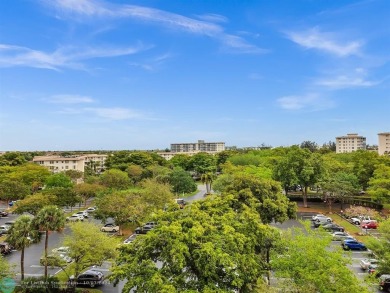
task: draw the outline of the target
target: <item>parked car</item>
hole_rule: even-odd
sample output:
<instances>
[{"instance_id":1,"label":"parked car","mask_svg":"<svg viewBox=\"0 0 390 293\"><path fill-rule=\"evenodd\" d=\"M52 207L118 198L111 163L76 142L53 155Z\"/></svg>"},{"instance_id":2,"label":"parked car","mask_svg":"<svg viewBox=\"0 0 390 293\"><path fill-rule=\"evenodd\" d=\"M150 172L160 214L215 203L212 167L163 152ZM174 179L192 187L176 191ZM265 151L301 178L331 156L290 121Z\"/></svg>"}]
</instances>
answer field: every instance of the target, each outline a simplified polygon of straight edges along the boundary
<instances>
[{"instance_id":1,"label":"parked car","mask_svg":"<svg viewBox=\"0 0 390 293\"><path fill-rule=\"evenodd\" d=\"M317 214L313 216L312 217L312 221L316 221L321 218L326 218L330 219L330 223L331 221L331 219L323 214Z\"/></svg>"},{"instance_id":2,"label":"parked car","mask_svg":"<svg viewBox=\"0 0 390 293\"><path fill-rule=\"evenodd\" d=\"M80 215L76 215L74 214L71 216L66 218L66 221L71 222L73 222L84 221L84 217Z\"/></svg>"},{"instance_id":3,"label":"parked car","mask_svg":"<svg viewBox=\"0 0 390 293\"><path fill-rule=\"evenodd\" d=\"M77 277L75 280L76 284L80 286L88 286L92 288L103 284L104 274L99 271L92 270L88 270L79 275Z\"/></svg>"},{"instance_id":4,"label":"parked car","mask_svg":"<svg viewBox=\"0 0 390 293\"><path fill-rule=\"evenodd\" d=\"M9 230L11 227L6 225L1 225L0 228L0 235L5 234L7 234Z\"/></svg>"},{"instance_id":5,"label":"parked car","mask_svg":"<svg viewBox=\"0 0 390 293\"><path fill-rule=\"evenodd\" d=\"M361 219L357 217L351 217L350 220L350 222L356 225L360 225L361 223Z\"/></svg>"},{"instance_id":6,"label":"parked car","mask_svg":"<svg viewBox=\"0 0 390 293\"><path fill-rule=\"evenodd\" d=\"M124 244L129 244L135 240L138 234L133 234L129 236L123 243Z\"/></svg>"},{"instance_id":7,"label":"parked car","mask_svg":"<svg viewBox=\"0 0 390 293\"><path fill-rule=\"evenodd\" d=\"M381 276L380 275L378 271L377 272L378 264L378 263L374 264L370 264L368 267L367 272L371 275L375 275L377 277Z\"/></svg>"},{"instance_id":8,"label":"parked car","mask_svg":"<svg viewBox=\"0 0 390 293\"><path fill-rule=\"evenodd\" d=\"M333 223L328 223L330 224L321 225L322 228L327 231L334 232L338 231L340 232L344 232L345 229L342 227L338 225Z\"/></svg>"},{"instance_id":9,"label":"parked car","mask_svg":"<svg viewBox=\"0 0 390 293\"><path fill-rule=\"evenodd\" d=\"M12 248L7 242L4 242L0 243L0 254L2 255L6 255L12 252Z\"/></svg>"},{"instance_id":10,"label":"parked car","mask_svg":"<svg viewBox=\"0 0 390 293\"><path fill-rule=\"evenodd\" d=\"M71 262L72 260L70 257L62 254L51 254L47 256L47 262L48 266L53 267L62 267L66 266L66 264ZM40 259L40 263L43 267L45 264L45 258L43 255Z\"/></svg>"},{"instance_id":11,"label":"parked car","mask_svg":"<svg viewBox=\"0 0 390 293\"><path fill-rule=\"evenodd\" d=\"M85 218L88 218L88 212L86 211L79 211L75 213L72 215L77 215L81 216Z\"/></svg>"},{"instance_id":12,"label":"parked car","mask_svg":"<svg viewBox=\"0 0 390 293\"><path fill-rule=\"evenodd\" d=\"M365 229L377 229L378 227L378 222L374 220L369 220L371 221L363 221L361 225L362 228Z\"/></svg>"},{"instance_id":13,"label":"parked car","mask_svg":"<svg viewBox=\"0 0 390 293\"><path fill-rule=\"evenodd\" d=\"M145 225L141 227L137 227L135 230L135 233L138 234L145 234L152 230L155 227L150 225L149 225Z\"/></svg>"},{"instance_id":14,"label":"parked car","mask_svg":"<svg viewBox=\"0 0 390 293\"><path fill-rule=\"evenodd\" d=\"M65 255L69 254L70 250L69 247L60 247L58 248L52 249L52 253L55 254L61 254Z\"/></svg>"},{"instance_id":15,"label":"parked car","mask_svg":"<svg viewBox=\"0 0 390 293\"><path fill-rule=\"evenodd\" d=\"M379 285L380 289L384 292L390 292L390 275L388 274L384 274L379 277Z\"/></svg>"},{"instance_id":16,"label":"parked car","mask_svg":"<svg viewBox=\"0 0 390 293\"><path fill-rule=\"evenodd\" d=\"M355 240L344 240L341 245L344 250L367 250L367 247L362 243Z\"/></svg>"},{"instance_id":17,"label":"parked car","mask_svg":"<svg viewBox=\"0 0 390 293\"><path fill-rule=\"evenodd\" d=\"M88 207L86 211L89 213L95 212L97 208L95 207L89 207L89 209Z\"/></svg>"},{"instance_id":18,"label":"parked car","mask_svg":"<svg viewBox=\"0 0 390 293\"><path fill-rule=\"evenodd\" d=\"M8 212L7 212L4 210L0 210L0 217L4 217L8 216Z\"/></svg>"},{"instance_id":19,"label":"parked car","mask_svg":"<svg viewBox=\"0 0 390 293\"><path fill-rule=\"evenodd\" d=\"M176 203L179 205L180 209L183 209L184 207L187 203L184 199L180 198L178 198L177 200L176 198Z\"/></svg>"},{"instance_id":20,"label":"parked car","mask_svg":"<svg viewBox=\"0 0 390 293\"><path fill-rule=\"evenodd\" d=\"M360 265L361 269L366 270L368 269L371 264L377 264L378 262L378 260L376 259L363 259L360 261Z\"/></svg>"},{"instance_id":21,"label":"parked car","mask_svg":"<svg viewBox=\"0 0 390 293\"><path fill-rule=\"evenodd\" d=\"M107 223L109 224L105 224L101 229L102 232L115 232L119 231L119 226L116 225L112 223Z\"/></svg>"},{"instance_id":22,"label":"parked car","mask_svg":"<svg viewBox=\"0 0 390 293\"><path fill-rule=\"evenodd\" d=\"M337 231L333 233L332 234L332 240L337 241L349 239L351 240L355 240L356 239L352 237L352 236L345 232Z\"/></svg>"}]
</instances>

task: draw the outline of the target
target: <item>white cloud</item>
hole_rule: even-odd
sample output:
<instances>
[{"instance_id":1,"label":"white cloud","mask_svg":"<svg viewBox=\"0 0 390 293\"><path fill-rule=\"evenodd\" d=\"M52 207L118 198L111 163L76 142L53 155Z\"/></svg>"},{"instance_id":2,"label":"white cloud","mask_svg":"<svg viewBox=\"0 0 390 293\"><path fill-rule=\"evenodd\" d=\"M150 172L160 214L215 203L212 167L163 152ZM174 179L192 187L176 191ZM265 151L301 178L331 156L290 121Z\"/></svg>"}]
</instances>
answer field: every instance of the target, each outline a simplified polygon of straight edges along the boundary
<instances>
[{"instance_id":1,"label":"white cloud","mask_svg":"<svg viewBox=\"0 0 390 293\"><path fill-rule=\"evenodd\" d=\"M277 98L277 102L281 108L292 111L304 110L313 111L317 111L327 109L333 107L334 105L333 101L327 99L322 97L317 94L308 94L306 95L298 96L294 95L290 96L285 96L278 99Z\"/></svg>"},{"instance_id":2,"label":"white cloud","mask_svg":"<svg viewBox=\"0 0 390 293\"><path fill-rule=\"evenodd\" d=\"M305 31L297 32L288 32L287 36L289 39L303 47L310 49L314 49L336 55L340 57L344 57L352 55L359 55L362 45L362 41L353 41L345 42L338 41L337 37L333 33L321 32L316 28ZM342 38L341 36L338 38Z\"/></svg>"},{"instance_id":3,"label":"white cloud","mask_svg":"<svg viewBox=\"0 0 390 293\"><path fill-rule=\"evenodd\" d=\"M78 95L55 95L46 100L46 101L50 103L61 104L72 104L89 103L93 103L94 101L91 97Z\"/></svg>"},{"instance_id":4,"label":"white cloud","mask_svg":"<svg viewBox=\"0 0 390 293\"><path fill-rule=\"evenodd\" d=\"M208 13L209 14L198 15L196 16L200 19L206 21L213 22L217 22L224 23L228 22L228 19L224 16L218 14Z\"/></svg>"},{"instance_id":5,"label":"white cloud","mask_svg":"<svg viewBox=\"0 0 390 293\"><path fill-rule=\"evenodd\" d=\"M135 119L139 119L146 118L144 114L138 111L132 109L116 107L111 108L105 107L107 108L100 107L102 108L85 108L84 110L88 112L91 112L100 117L103 118L111 120L122 120Z\"/></svg>"},{"instance_id":6,"label":"white cloud","mask_svg":"<svg viewBox=\"0 0 390 293\"><path fill-rule=\"evenodd\" d=\"M257 47L249 43L244 39L238 36L230 35L224 32L224 28L213 22L218 21L227 21L223 16L212 14L205 15L202 21L181 15L149 7L132 5L117 5L95 0L44 0L43 2L48 6L56 9L56 11L71 17L92 17L115 18L129 18L149 23L154 23L163 26L195 34L207 36L221 41L224 45L243 53L263 53L264 51Z\"/></svg>"},{"instance_id":7,"label":"white cloud","mask_svg":"<svg viewBox=\"0 0 390 293\"><path fill-rule=\"evenodd\" d=\"M343 75L340 75L333 78L325 79L321 79L316 82L317 85L324 86L333 89L351 88L356 87L371 87L376 85L380 83L380 81L373 81L365 80L364 78L360 77L351 77Z\"/></svg>"},{"instance_id":8,"label":"white cloud","mask_svg":"<svg viewBox=\"0 0 390 293\"><path fill-rule=\"evenodd\" d=\"M60 70L63 68L84 69L84 65L80 62L82 61L95 58L104 58L121 56L134 54L147 48L139 44L133 47L123 48L87 48L65 47L61 47L52 52L46 52L35 50L25 47L4 44L0 44L0 67L23 66L56 70Z\"/></svg>"}]
</instances>

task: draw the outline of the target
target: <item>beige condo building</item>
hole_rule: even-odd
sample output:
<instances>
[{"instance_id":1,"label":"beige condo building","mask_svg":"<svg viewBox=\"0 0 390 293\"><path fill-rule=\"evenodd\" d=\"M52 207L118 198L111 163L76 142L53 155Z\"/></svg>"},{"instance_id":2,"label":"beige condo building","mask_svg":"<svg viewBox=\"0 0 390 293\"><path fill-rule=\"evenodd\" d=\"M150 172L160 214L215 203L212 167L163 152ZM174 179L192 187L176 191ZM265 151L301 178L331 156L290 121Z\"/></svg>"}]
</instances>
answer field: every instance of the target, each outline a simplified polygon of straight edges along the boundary
<instances>
[{"instance_id":1,"label":"beige condo building","mask_svg":"<svg viewBox=\"0 0 390 293\"><path fill-rule=\"evenodd\" d=\"M85 171L85 167L89 165L97 171L98 173L104 170L105 161L108 155L88 154L87 155L75 156L64 157L60 156L36 156L33 158L33 162L42 166L47 167L51 172L56 173L61 172L69 170L74 170L83 172Z\"/></svg>"},{"instance_id":2,"label":"beige condo building","mask_svg":"<svg viewBox=\"0 0 390 293\"><path fill-rule=\"evenodd\" d=\"M174 156L178 154L183 154L191 156L196 154L200 152L205 152L211 154L215 154L225 150L225 142L206 142L203 140L199 140L195 143L175 143L171 144L170 152L159 152L158 154L167 160L170 160Z\"/></svg>"},{"instance_id":3,"label":"beige condo building","mask_svg":"<svg viewBox=\"0 0 390 293\"><path fill-rule=\"evenodd\" d=\"M382 133L378 133L378 151L379 155L390 154L390 132L386 132Z\"/></svg>"},{"instance_id":4,"label":"beige condo building","mask_svg":"<svg viewBox=\"0 0 390 293\"><path fill-rule=\"evenodd\" d=\"M353 152L359 150L365 150L366 148L366 137L360 136L356 133L351 133L353 134L348 134L345 136L336 137L336 153L346 153Z\"/></svg>"}]
</instances>

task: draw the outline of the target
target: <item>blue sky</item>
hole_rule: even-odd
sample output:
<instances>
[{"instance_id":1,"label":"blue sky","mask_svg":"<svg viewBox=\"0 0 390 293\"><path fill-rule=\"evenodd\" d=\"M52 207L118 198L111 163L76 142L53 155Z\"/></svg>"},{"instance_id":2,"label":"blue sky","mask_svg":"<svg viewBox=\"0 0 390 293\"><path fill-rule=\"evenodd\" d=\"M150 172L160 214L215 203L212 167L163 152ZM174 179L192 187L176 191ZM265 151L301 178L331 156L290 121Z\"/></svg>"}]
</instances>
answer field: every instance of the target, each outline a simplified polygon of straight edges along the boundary
<instances>
[{"instance_id":1,"label":"blue sky","mask_svg":"<svg viewBox=\"0 0 390 293\"><path fill-rule=\"evenodd\" d=\"M122 0L14 0L0 2L0 150L15 150L164 149L177 142L224 141L227 146L257 146L263 143L273 146L286 146L310 140L321 144L348 133L357 133L366 136L368 144L377 144L377 133L390 131L390 0L349 1L302 0L286 1L268 1L144 0L140 1Z\"/></svg>"}]
</instances>

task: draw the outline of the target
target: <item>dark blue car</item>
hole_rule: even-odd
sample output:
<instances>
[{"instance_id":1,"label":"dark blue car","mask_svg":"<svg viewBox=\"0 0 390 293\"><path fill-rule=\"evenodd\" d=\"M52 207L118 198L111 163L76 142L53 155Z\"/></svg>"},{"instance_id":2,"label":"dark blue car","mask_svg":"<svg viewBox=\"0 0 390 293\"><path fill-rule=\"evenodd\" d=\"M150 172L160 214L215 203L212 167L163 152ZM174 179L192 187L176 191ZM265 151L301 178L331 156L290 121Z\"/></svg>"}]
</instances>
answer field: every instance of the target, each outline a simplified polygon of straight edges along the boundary
<instances>
[{"instance_id":1,"label":"dark blue car","mask_svg":"<svg viewBox=\"0 0 390 293\"><path fill-rule=\"evenodd\" d=\"M344 250L367 250L367 247L362 243L355 240L344 240L341 244Z\"/></svg>"}]
</instances>

